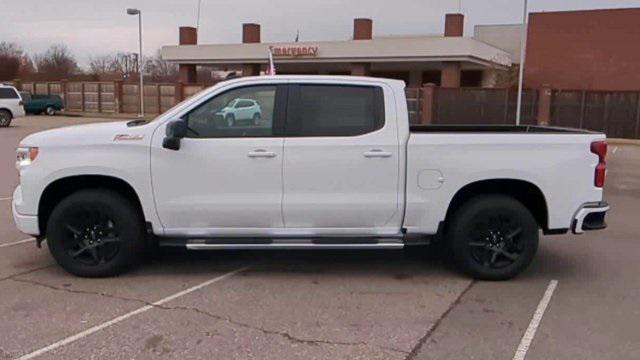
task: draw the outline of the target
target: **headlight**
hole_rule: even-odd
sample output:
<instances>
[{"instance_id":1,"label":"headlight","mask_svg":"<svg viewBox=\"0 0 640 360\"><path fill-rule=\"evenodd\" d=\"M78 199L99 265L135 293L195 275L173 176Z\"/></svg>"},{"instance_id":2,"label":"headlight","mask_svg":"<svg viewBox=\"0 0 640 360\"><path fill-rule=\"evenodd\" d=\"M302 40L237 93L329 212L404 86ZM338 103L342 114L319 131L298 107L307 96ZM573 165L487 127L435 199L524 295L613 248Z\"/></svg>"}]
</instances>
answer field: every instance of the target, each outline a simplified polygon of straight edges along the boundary
<instances>
[{"instance_id":1,"label":"headlight","mask_svg":"<svg viewBox=\"0 0 640 360\"><path fill-rule=\"evenodd\" d=\"M29 165L35 160L38 155L39 151L38 147L19 147L17 150L16 168L19 169L22 167Z\"/></svg>"}]
</instances>

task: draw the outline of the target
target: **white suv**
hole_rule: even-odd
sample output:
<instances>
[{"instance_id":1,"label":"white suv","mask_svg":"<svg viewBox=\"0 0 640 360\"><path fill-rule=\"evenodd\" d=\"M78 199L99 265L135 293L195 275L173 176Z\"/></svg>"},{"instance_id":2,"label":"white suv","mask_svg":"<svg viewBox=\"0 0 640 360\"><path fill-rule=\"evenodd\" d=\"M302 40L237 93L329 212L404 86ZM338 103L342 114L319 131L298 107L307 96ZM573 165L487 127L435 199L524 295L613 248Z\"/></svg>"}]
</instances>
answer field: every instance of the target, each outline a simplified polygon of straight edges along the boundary
<instances>
[{"instance_id":1,"label":"white suv","mask_svg":"<svg viewBox=\"0 0 640 360\"><path fill-rule=\"evenodd\" d=\"M226 122L228 127L234 127L237 121L250 120L254 125L258 125L262 115L262 111L258 102L252 99L248 99L236 98L230 102L222 109L215 114L221 116Z\"/></svg>"},{"instance_id":2,"label":"white suv","mask_svg":"<svg viewBox=\"0 0 640 360\"><path fill-rule=\"evenodd\" d=\"M16 88L8 85L0 84L0 127L8 127L10 124L13 118L25 116L22 98Z\"/></svg>"}]
</instances>

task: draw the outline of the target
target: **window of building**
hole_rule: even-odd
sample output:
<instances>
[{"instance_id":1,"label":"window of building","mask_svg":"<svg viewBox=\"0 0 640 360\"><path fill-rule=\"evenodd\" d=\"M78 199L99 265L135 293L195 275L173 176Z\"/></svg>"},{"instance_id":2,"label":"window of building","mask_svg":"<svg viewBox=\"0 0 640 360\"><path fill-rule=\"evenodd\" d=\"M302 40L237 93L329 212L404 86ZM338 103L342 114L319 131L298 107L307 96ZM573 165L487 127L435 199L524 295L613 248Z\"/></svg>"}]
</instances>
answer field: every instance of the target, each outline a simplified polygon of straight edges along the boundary
<instances>
[{"instance_id":1,"label":"window of building","mask_svg":"<svg viewBox=\"0 0 640 360\"><path fill-rule=\"evenodd\" d=\"M0 99L18 99L19 97L18 93L15 90L11 88L4 87L0 87Z\"/></svg>"},{"instance_id":2,"label":"window of building","mask_svg":"<svg viewBox=\"0 0 640 360\"><path fill-rule=\"evenodd\" d=\"M274 121L275 103L277 86L273 85L265 86L251 86L234 89L215 96L191 111L186 117L189 129L187 137L198 138L247 137L262 137L274 135Z\"/></svg>"},{"instance_id":3,"label":"window of building","mask_svg":"<svg viewBox=\"0 0 640 360\"><path fill-rule=\"evenodd\" d=\"M293 85L289 95L289 107L286 130L287 136L353 136L365 134L382 128L384 124L384 99L381 87L368 86L314 85Z\"/></svg>"}]
</instances>

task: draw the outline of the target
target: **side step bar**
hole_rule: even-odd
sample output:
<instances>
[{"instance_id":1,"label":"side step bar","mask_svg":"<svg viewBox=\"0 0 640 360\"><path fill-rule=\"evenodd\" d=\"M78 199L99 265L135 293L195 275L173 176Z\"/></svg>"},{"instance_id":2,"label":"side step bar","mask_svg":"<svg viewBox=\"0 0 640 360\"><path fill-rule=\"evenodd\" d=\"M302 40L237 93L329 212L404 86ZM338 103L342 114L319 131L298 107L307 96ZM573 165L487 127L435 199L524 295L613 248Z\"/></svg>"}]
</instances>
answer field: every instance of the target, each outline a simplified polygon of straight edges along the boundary
<instances>
[{"instance_id":1,"label":"side step bar","mask_svg":"<svg viewBox=\"0 0 640 360\"><path fill-rule=\"evenodd\" d=\"M402 237L369 238L363 237L323 237L321 238L214 238L209 239L159 238L159 242L160 246L175 246L184 247L190 250L220 250L224 249L231 250L283 250L326 249L401 249L409 244L415 245L428 244L428 239L419 242L414 239L410 241Z\"/></svg>"},{"instance_id":2,"label":"side step bar","mask_svg":"<svg viewBox=\"0 0 640 360\"><path fill-rule=\"evenodd\" d=\"M293 250L316 249L400 249L404 247L403 242L352 243L333 243L335 244L306 242L294 243L290 242L284 243L274 242L267 244L254 244L230 243L224 244L190 243L188 242L185 247L190 250L219 250L223 249L242 250Z\"/></svg>"}]
</instances>

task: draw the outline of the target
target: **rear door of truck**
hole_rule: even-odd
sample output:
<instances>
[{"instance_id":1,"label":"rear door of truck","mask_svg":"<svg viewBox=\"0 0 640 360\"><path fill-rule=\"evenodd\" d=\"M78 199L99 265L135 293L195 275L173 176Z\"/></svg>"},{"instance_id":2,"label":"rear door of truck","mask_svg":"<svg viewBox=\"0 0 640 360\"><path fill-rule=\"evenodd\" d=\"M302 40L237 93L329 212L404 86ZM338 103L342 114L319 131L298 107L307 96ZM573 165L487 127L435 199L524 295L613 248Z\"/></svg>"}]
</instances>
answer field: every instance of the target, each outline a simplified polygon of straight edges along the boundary
<instances>
[{"instance_id":1,"label":"rear door of truck","mask_svg":"<svg viewBox=\"0 0 640 360\"><path fill-rule=\"evenodd\" d=\"M400 223L399 185L400 151L395 120L395 104L387 98L393 98L390 88L380 84L354 84L299 82L290 85L285 136L283 172L284 187L283 214L286 227L315 229L313 233L318 234L330 228L353 229L353 233L378 233L388 231L398 231Z\"/></svg>"}]
</instances>

